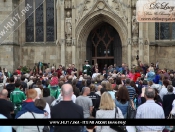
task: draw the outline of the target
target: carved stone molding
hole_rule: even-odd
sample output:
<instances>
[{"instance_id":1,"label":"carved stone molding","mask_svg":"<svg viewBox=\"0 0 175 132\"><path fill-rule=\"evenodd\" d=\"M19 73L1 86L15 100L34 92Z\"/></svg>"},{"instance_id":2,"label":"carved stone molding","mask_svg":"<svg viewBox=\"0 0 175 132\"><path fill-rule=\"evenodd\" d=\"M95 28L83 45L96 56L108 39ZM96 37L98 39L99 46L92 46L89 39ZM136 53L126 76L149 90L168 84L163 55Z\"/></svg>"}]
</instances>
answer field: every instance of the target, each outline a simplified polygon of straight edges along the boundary
<instances>
[{"instance_id":1,"label":"carved stone molding","mask_svg":"<svg viewBox=\"0 0 175 132\"><path fill-rule=\"evenodd\" d=\"M138 45L138 38L133 37L132 40L132 45Z\"/></svg>"},{"instance_id":2,"label":"carved stone molding","mask_svg":"<svg viewBox=\"0 0 175 132\"><path fill-rule=\"evenodd\" d=\"M136 4L137 0L132 0L131 6L134 8L136 7Z\"/></svg>"},{"instance_id":3,"label":"carved stone molding","mask_svg":"<svg viewBox=\"0 0 175 132\"><path fill-rule=\"evenodd\" d=\"M78 43L78 45L81 44L86 45L86 42L87 36L90 32L94 26L101 22L106 22L112 25L118 32L121 39L123 45L127 46L127 32L128 34L127 26L123 20L116 14L115 15L112 11L102 10L98 10L96 11L91 13L91 12L82 18L81 20L76 26L75 32L77 37L77 41L81 40L82 42L83 43Z\"/></svg>"},{"instance_id":4,"label":"carved stone molding","mask_svg":"<svg viewBox=\"0 0 175 132\"><path fill-rule=\"evenodd\" d=\"M101 10L105 8L105 4L103 2L99 2L97 6L98 9Z\"/></svg>"},{"instance_id":5,"label":"carved stone molding","mask_svg":"<svg viewBox=\"0 0 175 132\"><path fill-rule=\"evenodd\" d=\"M65 25L65 32L66 44L67 46L71 46L72 44L72 21L71 14L71 10L67 10L66 12Z\"/></svg>"},{"instance_id":6,"label":"carved stone molding","mask_svg":"<svg viewBox=\"0 0 175 132\"><path fill-rule=\"evenodd\" d=\"M143 38L139 38L139 43L140 45L144 45L144 43Z\"/></svg>"},{"instance_id":7,"label":"carved stone molding","mask_svg":"<svg viewBox=\"0 0 175 132\"><path fill-rule=\"evenodd\" d=\"M145 39L145 40L144 44L147 45L149 45L149 39Z\"/></svg>"},{"instance_id":8,"label":"carved stone molding","mask_svg":"<svg viewBox=\"0 0 175 132\"><path fill-rule=\"evenodd\" d=\"M64 45L65 43L65 39L61 39L60 45Z\"/></svg>"},{"instance_id":9,"label":"carved stone molding","mask_svg":"<svg viewBox=\"0 0 175 132\"><path fill-rule=\"evenodd\" d=\"M71 9L72 7L72 0L65 0L65 6L64 4L65 8L66 9Z\"/></svg>"},{"instance_id":10,"label":"carved stone molding","mask_svg":"<svg viewBox=\"0 0 175 132\"><path fill-rule=\"evenodd\" d=\"M132 44L132 39L130 38L128 38L127 44L130 45Z\"/></svg>"},{"instance_id":11,"label":"carved stone molding","mask_svg":"<svg viewBox=\"0 0 175 132\"><path fill-rule=\"evenodd\" d=\"M118 12L120 9L119 5L118 0L114 0L112 1L114 5L114 9Z\"/></svg>"},{"instance_id":12,"label":"carved stone molding","mask_svg":"<svg viewBox=\"0 0 175 132\"><path fill-rule=\"evenodd\" d=\"M73 39L72 40L72 46L76 46L76 38L75 38Z\"/></svg>"},{"instance_id":13,"label":"carved stone molding","mask_svg":"<svg viewBox=\"0 0 175 132\"><path fill-rule=\"evenodd\" d=\"M66 45L71 45L72 43L72 23L71 18L66 18L65 23L65 35L66 41Z\"/></svg>"},{"instance_id":14,"label":"carved stone molding","mask_svg":"<svg viewBox=\"0 0 175 132\"><path fill-rule=\"evenodd\" d=\"M132 21L132 38L133 42L132 40L133 45L138 45L139 43L139 38L138 40L139 32L139 24L136 19L136 12L137 11L133 10Z\"/></svg>"}]
</instances>

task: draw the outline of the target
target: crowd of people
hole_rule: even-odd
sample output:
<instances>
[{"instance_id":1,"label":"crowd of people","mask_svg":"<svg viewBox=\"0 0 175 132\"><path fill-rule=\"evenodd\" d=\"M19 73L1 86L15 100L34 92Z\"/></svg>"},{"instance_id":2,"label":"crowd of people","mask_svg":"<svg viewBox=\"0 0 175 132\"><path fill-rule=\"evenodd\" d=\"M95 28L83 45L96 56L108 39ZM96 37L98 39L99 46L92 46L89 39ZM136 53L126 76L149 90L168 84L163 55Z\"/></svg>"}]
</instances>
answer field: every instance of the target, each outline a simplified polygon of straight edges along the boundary
<instances>
[{"instance_id":1,"label":"crowd of people","mask_svg":"<svg viewBox=\"0 0 175 132\"><path fill-rule=\"evenodd\" d=\"M13 74L9 72L4 68L0 70L0 102L1 106L0 111L0 119L44 119L48 118L55 119L82 119L91 118L112 119L116 118L125 119L155 119L168 119L170 114L174 115L173 111L175 104L175 75L173 70L161 69L152 63L149 65L143 65L139 60L137 66L133 66L130 70L124 62L119 68L116 64L109 66L105 65L102 71L99 71L97 63L92 67L87 59L82 71L79 72L76 68L74 64L69 64L67 69L63 68L60 64L57 70L55 66L48 68L43 71L34 69L27 73L23 73L19 67ZM11 132L12 130L18 132L40 132L44 131L51 132L88 132L92 131L101 132L114 132L116 131L108 126L32 126L0 126L0 132ZM138 126L132 127L126 126L128 132L133 132L152 131L159 132L163 131L166 132L174 130L174 126ZM130 115L130 107L135 111L135 115ZM116 111L118 112L116 117Z\"/></svg>"}]
</instances>

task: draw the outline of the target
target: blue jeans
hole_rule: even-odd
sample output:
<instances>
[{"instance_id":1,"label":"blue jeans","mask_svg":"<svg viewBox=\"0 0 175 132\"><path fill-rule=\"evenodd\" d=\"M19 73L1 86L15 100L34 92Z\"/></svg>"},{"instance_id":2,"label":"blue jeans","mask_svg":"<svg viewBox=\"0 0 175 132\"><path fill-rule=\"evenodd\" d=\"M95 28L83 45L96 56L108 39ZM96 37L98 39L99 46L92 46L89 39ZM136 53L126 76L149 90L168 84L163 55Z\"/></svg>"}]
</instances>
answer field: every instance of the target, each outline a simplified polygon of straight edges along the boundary
<instances>
[{"instance_id":1,"label":"blue jeans","mask_svg":"<svg viewBox=\"0 0 175 132\"><path fill-rule=\"evenodd\" d=\"M50 132L54 132L54 127L52 126L50 126Z\"/></svg>"}]
</instances>

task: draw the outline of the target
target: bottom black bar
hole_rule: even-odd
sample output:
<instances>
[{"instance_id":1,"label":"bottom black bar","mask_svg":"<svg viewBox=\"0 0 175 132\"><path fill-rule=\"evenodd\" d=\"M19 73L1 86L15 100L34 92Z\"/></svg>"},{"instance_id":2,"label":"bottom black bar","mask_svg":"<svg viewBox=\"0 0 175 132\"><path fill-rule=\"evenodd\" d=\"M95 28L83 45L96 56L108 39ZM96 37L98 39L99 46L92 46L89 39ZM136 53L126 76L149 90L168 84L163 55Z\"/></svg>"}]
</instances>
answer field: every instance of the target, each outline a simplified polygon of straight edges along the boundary
<instances>
[{"instance_id":1,"label":"bottom black bar","mask_svg":"<svg viewBox=\"0 0 175 132\"><path fill-rule=\"evenodd\" d=\"M104 125L102 126L114 125L118 125L135 126L146 126L144 125L151 126L167 126L175 124L174 121L174 119L125 119L127 120L123 119L85 119L81 120L73 119L0 119L0 126L34 126L39 125L44 126L48 126L53 125L51 126L74 125L83 125L81 126L88 125L94 125L99 126Z\"/></svg>"}]
</instances>

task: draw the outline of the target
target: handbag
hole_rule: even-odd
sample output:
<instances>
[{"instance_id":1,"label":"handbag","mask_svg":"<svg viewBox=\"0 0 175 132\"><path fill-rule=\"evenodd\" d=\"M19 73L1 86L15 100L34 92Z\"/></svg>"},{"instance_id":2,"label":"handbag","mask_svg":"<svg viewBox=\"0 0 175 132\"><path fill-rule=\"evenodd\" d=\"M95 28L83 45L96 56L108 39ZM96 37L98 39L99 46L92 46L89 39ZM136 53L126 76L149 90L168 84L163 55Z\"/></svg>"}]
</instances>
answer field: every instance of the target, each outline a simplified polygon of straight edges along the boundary
<instances>
[{"instance_id":1,"label":"handbag","mask_svg":"<svg viewBox=\"0 0 175 132\"><path fill-rule=\"evenodd\" d=\"M128 102L127 115L127 119L134 119L136 115L136 110L132 107L131 100Z\"/></svg>"},{"instance_id":2,"label":"handbag","mask_svg":"<svg viewBox=\"0 0 175 132\"><path fill-rule=\"evenodd\" d=\"M110 128L118 132L128 132L126 128L126 126L122 126L110 125ZM116 113L118 116L119 119L119 115L117 107L115 109L115 120L116 118Z\"/></svg>"},{"instance_id":3,"label":"handbag","mask_svg":"<svg viewBox=\"0 0 175 132\"><path fill-rule=\"evenodd\" d=\"M42 132L50 132L50 131L48 126L44 126L44 127ZM33 113L31 112L29 112L33 115L34 119L36 119ZM39 127L37 125L38 132L40 132Z\"/></svg>"}]
</instances>

